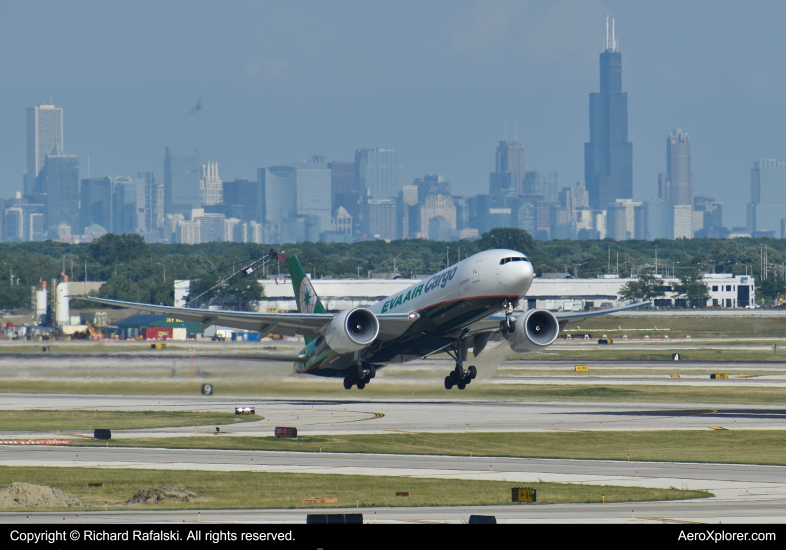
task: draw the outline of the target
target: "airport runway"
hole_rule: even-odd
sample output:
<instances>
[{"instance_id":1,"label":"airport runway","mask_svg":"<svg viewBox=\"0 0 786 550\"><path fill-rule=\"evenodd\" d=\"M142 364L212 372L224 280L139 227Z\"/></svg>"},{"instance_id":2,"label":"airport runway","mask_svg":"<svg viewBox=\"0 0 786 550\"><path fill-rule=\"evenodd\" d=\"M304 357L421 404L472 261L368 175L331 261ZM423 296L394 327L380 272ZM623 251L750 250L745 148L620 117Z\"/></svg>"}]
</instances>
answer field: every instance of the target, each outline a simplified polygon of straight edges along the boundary
<instances>
[{"instance_id":1,"label":"airport runway","mask_svg":"<svg viewBox=\"0 0 786 550\"><path fill-rule=\"evenodd\" d=\"M360 399L356 391L346 399L312 398L233 398L210 396L132 396L0 394L0 409L11 410L45 409L50 410L80 409L138 411L149 410L233 412L236 405L254 406L262 420L222 426L222 436L271 436L276 426L297 426L300 435L421 432L532 431L708 429L715 427L730 429L786 429L786 407L752 405L682 404L654 403L530 402L483 400L390 399ZM195 436L196 426L113 431L114 438ZM0 429L0 439L57 436L57 431L29 433L9 431ZM68 430L72 434L93 436L88 430ZM213 433L213 426L202 426L200 434Z\"/></svg>"},{"instance_id":2,"label":"airport runway","mask_svg":"<svg viewBox=\"0 0 786 550\"><path fill-rule=\"evenodd\" d=\"M330 508L329 513L363 513L365 523L466 523L471 514L494 515L499 523L721 523L782 523L786 514L786 501L757 500L741 501L729 501L713 499L636 503L482 506L366 508ZM205 523L305 523L307 514L325 510L285 509L258 510L223 510L78 512L80 523L194 523L198 521ZM0 523L29 523L72 524L76 522L76 512L0 512Z\"/></svg>"},{"instance_id":3,"label":"airport runway","mask_svg":"<svg viewBox=\"0 0 786 550\"><path fill-rule=\"evenodd\" d=\"M115 385L159 382L162 394L171 393L174 387L192 386L197 392L202 383L210 383L219 388L222 383L237 384L260 384L270 382L325 384L341 390L341 380L294 374L291 363L283 362L220 359L196 355L143 353L136 352L90 355L0 354L0 385L5 381L58 383L111 384ZM467 362L478 366L479 375L474 384L513 384L609 385L652 384L666 386L685 386L786 387L786 363L777 362L667 361L625 361L595 360L591 357L598 346L586 348L587 357L580 361L517 359L502 362L510 351L497 345L478 358ZM455 366L450 358L434 357L398 365L391 365L379 370L372 384L425 385L439 389L443 388L444 378ZM712 380L709 375L716 372L729 373L729 380ZM589 364L590 372L575 373L576 363ZM580 344L569 344L566 348L581 349Z\"/></svg>"}]
</instances>

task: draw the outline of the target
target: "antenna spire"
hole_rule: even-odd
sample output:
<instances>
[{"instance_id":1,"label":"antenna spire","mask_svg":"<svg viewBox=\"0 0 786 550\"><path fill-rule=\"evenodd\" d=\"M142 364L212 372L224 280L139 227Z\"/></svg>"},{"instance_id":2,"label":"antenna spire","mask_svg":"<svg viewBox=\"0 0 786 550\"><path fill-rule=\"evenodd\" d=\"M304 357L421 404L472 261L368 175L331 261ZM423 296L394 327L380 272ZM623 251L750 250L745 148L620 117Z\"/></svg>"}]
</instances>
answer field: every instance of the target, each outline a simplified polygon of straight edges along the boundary
<instances>
[{"instance_id":1,"label":"antenna spire","mask_svg":"<svg viewBox=\"0 0 786 550\"><path fill-rule=\"evenodd\" d=\"M608 50L609 48L609 17L607 13L606 24L606 34L605 49Z\"/></svg>"},{"instance_id":2,"label":"antenna spire","mask_svg":"<svg viewBox=\"0 0 786 550\"><path fill-rule=\"evenodd\" d=\"M617 49L616 44L616 40L614 26L615 21L612 17L612 52L616 52Z\"/></svg>"}]
</instances>

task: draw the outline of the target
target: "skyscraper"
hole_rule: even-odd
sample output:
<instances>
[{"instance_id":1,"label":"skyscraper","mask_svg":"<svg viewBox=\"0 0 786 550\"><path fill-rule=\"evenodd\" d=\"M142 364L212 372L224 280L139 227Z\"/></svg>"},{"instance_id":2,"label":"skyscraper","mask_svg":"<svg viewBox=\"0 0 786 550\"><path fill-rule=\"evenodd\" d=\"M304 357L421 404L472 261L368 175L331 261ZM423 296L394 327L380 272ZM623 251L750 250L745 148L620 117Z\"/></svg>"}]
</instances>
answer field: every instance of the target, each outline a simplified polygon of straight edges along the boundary
<instances>
[{"instance_id":1,"label":"skyscraper","mask_svg":"<svg viewBox=\"0 0 786 550\"><path fill-rule=\"evenodd\" d=\"M296 214L296 181L295 168L291 166L271 166L258 169L258 188L260 195L258 202L260 209L257 219L266 224L271 233L280 235L274 238L276 243L283 242L277 239L287 236L281 234L284 221L294 218ZM292 239L286 242L296 242Z\"/></svg>"},{"instance_id":2,"label":"skyscraper","mask_svg":"<svg viewBox=\"0 0 786 550\"><path fill-rule=\"evenodd\" d=\"M223 189L222 182L219 177L217 163L209 163L206 165L202 165L202 177L200 180L200 188L201 202L203 206L207 206L219 204L223 203Z\"/></svg>"},{"instance_id":3,"label":"skyscraper","mask_svg":"<svg viewBox=\"0 0 786 550\"><path fill-rule=\"evenodd\" d=\"M306 233L305 240L313 242L318 241L320 234L330 229L331 219L331 171L325 162L300 162L295 164L296 176L296 206L297 216L306 217Z\"/></svg>"},{"instance_id":4,"label":"skyscraper","mask_svg":"<svg viewBox=\"0 0 786 550\"><path fill-rule=\"evenodd\" d=\"M25 179L25 196L33 195L36 179L45 164L47 155L63 155L63 109L47 104L42 104L27 109L27 171Z\"/></svg>"},{"instance_id":5,"label":"skyscraper","mask_svg":"<svg viewBox=\"0 0 786 550\"><path fill-rule=\"evenodd\" d=\"M525 149L522 143L516 139L511 141L500 141L496 151L496 168L495 173L500 174L510 174L510 190L518 194L523 194L523 181L525 176L526 162ZM495 177L492 173L490 177L490 193L495 193L496 191L493 187L500 188L499 176Z\"/></svg>"},{"instance_id":6,"label":"skyscraper","mask_svg":"<svg viewBox=\"0 0 786 550\"><path fill-rule=\"evenodd\" d=\"M152 232L157 232L161 230L164 224L164 184L157 183L153 172L138 172L136 182L137 190L137 211L140 218L137 225L139 231ZM151 234L150 236L146 236L146 240L156 242Z\"/></svg>"},{"instance_id":7,"label":"skyscraper","mask_svg":"<svg viewBox=\"0 0 786 550\"><path fill-rule=\"evenodd\" d=\"M166 148L164 171L164 192L165 214L181 214L188 220L191 215L191 210L200 208L201 204L200 187L200 177L202 173L198 147L175 146Z\"/></svg>"},{"instance_id":8,"label":"skyscraper","mask_svg":"<svg viewBox=\"0 0 786 550\"><path fill-rule=\"evenodd\" d=\"M117 234L132 234L137 232L137 220L136 216L137 200L136 186L133 179L127 176L117 176L112 179L112 215L111 232Z\"/></svg>"},{"instance_id":9,"label":"skyscraper","mask_svg":"<svg viewBox=\"0 0 786 550\"><path fill-rule=\"evenodd\" d=\"M95 224L99 225L108 232L112 231L111 219L112 185L112 180L107 176L99 178L90 178L81 180L81 189L80 193L81 197L80 219L79 228L74 228L76 232L80 232Z\"/></svg>"},{"instance_id":10,"label":"skyscraper","mask_svg":"<svg viewBox=\"0 0 786 550\"><path fill-rule=\"evenodd\" d=\"M748 230L752 233L759 231L774 231L776 236L781 234L781 220L786 219L786 163L773 160L755 161L751 174L751 202L748 206Z\"/></svg>"},{"instance_id":11,"label":"skyscraper","mask_svg":"<svg viewBox=\"0 0 786 550\"><path fill-rule=\"evenodd\" d=\"M659 174L659 196L661 200L669 201L677 205L693 205L693 195L694 177L691 172L690 139L688 134L679 129L675 129L667 138L667 173Z\"/></svg>"},{"instance_id":12,"label":"skyscraper","mask_svg":"<svg viewBox=\"0 0 786 550\"><path fill-rule=\"evenodd\" d=\"M396 151L383 149L361 149L356 151L355 158L356 181L361 195L367 195L376 200L396 199L400 190L399 181L399 169Z\"/></svg>"},{"instance_id":13,"label":"skyscraper","mask_svg":"<svg viewBox=\"0 0 786 550\"><path fill-rule=\"evenodd\" d=\"M347 195L358 195L358 190L355 166L354 162L340 161L333 161L327 165L331 172L331 203L334 210L345 204L336 202L338 194L340 199ZM357 198L355 198L353 203L357 204Z\"/></svg>"},{"instance_id":14,"label":"skyscraper","mask_svg":"<svg viewBox=\"0 0 786 550\"><path fill-rule=\"evenodd\" d=\"M44 167L40 172L35 186L45 196L46 204L46 217L45 226L51 238L58 239L58 225L64 224L70 227L74 234L79 234L80 230L80 197L79 160L78 156L64 155L47 155Z\"/></svg>"},{"instance_id":15,"label":"skyscraper","mask_svg":"<svg viewBox=\"0 0 786 550\"><path fill-rule=\"evenodd\" d=\"M244 222L258 221L260 213L258 203L258 183L255 181L250 181L246 179L237 179L230 182L223 182L223 200L225 205L239 205L243 209L240 218Z\"/></svg>"},{"instance_id":16,"label":"skyscraper","mask_svg":"<svg viewBox=\"0 0 786 550\"><path fill-rule=\"evenodd\" d=\"M590 93L590 141L585 144L585 184L589 193L590 207L597 209L604 209L617 199L631 199L633 195L632 144L628 141L627 128L627 94L621 91L621 54L617 49L617 42L612 19L611 40L609 36L607 19L606 49L600 56L600 93Z\"/></svg>"}]
</instances>

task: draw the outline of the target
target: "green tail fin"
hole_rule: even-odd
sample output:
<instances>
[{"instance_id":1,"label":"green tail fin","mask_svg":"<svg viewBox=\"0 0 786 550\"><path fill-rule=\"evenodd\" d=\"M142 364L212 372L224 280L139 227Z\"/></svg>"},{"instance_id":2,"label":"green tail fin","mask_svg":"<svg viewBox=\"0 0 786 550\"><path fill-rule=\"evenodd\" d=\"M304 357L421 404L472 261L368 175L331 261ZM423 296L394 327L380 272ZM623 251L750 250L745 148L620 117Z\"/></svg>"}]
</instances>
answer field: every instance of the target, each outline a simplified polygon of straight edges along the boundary
<instances>
[{"instance_id":1,"label":"green tail fin","mask_svg":"<svg viewBox=\"0 0 786 550\"><path fill-rule=\"evenodd\" d=\"M287 264L291 276L298 309L299 313L327 313L314 290L299 261L296 256L292 256L287 259Z\"/></svg>"}]
</instances>

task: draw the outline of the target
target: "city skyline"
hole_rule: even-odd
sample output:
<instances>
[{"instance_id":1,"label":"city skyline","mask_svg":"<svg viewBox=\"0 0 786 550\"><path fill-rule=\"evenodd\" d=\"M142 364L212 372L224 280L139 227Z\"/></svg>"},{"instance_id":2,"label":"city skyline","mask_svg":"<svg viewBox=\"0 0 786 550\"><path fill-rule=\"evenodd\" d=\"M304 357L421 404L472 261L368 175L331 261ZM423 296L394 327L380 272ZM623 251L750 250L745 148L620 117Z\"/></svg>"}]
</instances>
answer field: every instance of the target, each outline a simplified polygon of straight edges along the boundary
<instances>
[{"instance_id":1,"label":"city skyline","mask_svg":"<svg viewBox=\"0 0 786 550\"><path fill-rule=\"evenodd\" d=\"M243 51L226 47L223 56L238 57L243 74L234 76L219 69L217 80L240 95L223 96L186 77L179 86L170 79L183 72L161 73L154 61L150 69L167 86L134 97L116 87L89 89L85 81L56 70L46 77L15 78L22 65L3 61L10 88L0 103L0 113L8 123L0 147L0 197L12 198L25 171L24 144L17 133L24 130L24 108L49 100L67 110L67 154L79 155L84 174L89 153L92 175L160 171L160 147L166 144L198 143L204 157L221 163L225 179L254 178L255 168L307 159L315 151L334 159L346 159L359 147L391 148L399 152L403 184L425 173L445 174L457 194L470 194L494 168L485 144L516 135L527 150L527 164L539 170L559 171L562 182L583 181L582 144L587 137L586 94L597 88L597 52L601 49L606 11L615 17L626 60L625 91L630 94L629 141L636 143L634 162L634 199L645 200L657 197L656 177L663 171L662 136L680 126L694 139L695 195L710 195L727 204L745 204L751 163L758 159L782 158L786 144L780 133L773 135L771 120L778 120L784 108L776 101L780 60L769 57L773 36L770 22L782 8L779 4L751 7L731 18L725 9L710 9L714 34L721 36L732 30L752 37L747 43L726 47L699 27L709 4L698 2L686 5L681 18L660 34L650 31L669 8L635 7L616 2L564 3L551 7L515 6L495 39L481 32L483 22L500 21L471 3L460 3L443 16L424 8L402 29L411 33L418 25L442 21L450 46L433 53L450 70L461 59L483 79L485 65L513 39L511 25L521 24L529 37L553 28L558 15L568 16L565 23L575 34L559 28L542 47L530 38L509 53L520 68L495 82L505 89L505 101L488 86L458 86L454 73L444 72L445 82L435 86L450 85L451 94L442 93L441 107L429 104L426 94L414 92L405 103L383 90L346 72L343 79L353 90L340 89L354 108L338 98L336 85L323 70L308 75L327 84L324 92L334 108L323 102L308 106L313 94L298 91L288 101L283 96L303 75L302 51L293 51L285 64L249 60ZM251 7L252 16L266 15L296 36L305 31L294 23L303 15L303 26L313 30L316 16L303 9ZM436 59L411 55L420 38L388 59L392 62L406 54L416 72L435 68ZM191 58L165 40L156 45L188 64L211 65L210 55L202 48ZM241 101L248 123L237 118L226 99L245 97L252 90L266 99L258 107ZM146 46L128 67L113 66L113 76L132 75L151 50ZM746 225L744 209L727 209L728 226ZM150 6L142 3L128 15L133 22L150 15ZM387 31L369 39L372 53L389 37ZM742 58L746 72L729 74L726 68ZM723 143L731 134L746 136L732 149ZM703 37L673 43L690 28ZM63 40L63 49L77 53L80 41ZM36 49L30 55L47 69L51 64ZM97 54L79 50L106 71L108 61L91 57ZM378 8L352 13L354 19L372 17ZM312 46L322 45L327 36L322 30L313 37ZM205 14L185 16L199 25L207 24ZM228 7L227 20L238 21L238 8ZM189 40L185 28L176 27L172 34ZM396 12L384 29L403 21ZM744 55L756 46L756 62ZM401 67L403 80L416 75ZM26 9L13 5L10 12L23 14ZM339 4L336 12L346 15L349 8ZM514 74L526 74L526 80L514 80ZM107 16L108 7L91 17ZM285 54L285 50L272 50L269 55ZM527 81L538 86L513 86ZM335 27L335 15L325 25ZM151 34L163 29L156 23ZM131 118L117 118L125 111Z\"/></svg>"}]
</instances>

